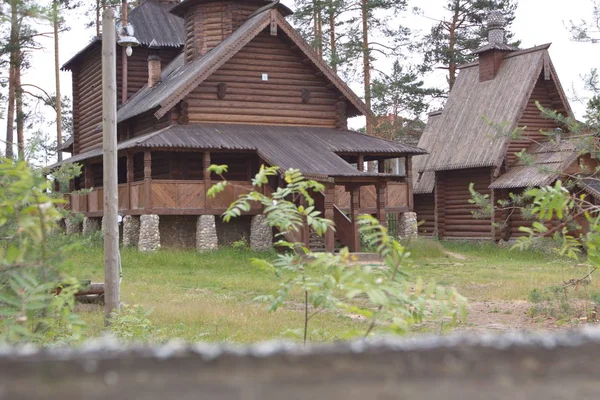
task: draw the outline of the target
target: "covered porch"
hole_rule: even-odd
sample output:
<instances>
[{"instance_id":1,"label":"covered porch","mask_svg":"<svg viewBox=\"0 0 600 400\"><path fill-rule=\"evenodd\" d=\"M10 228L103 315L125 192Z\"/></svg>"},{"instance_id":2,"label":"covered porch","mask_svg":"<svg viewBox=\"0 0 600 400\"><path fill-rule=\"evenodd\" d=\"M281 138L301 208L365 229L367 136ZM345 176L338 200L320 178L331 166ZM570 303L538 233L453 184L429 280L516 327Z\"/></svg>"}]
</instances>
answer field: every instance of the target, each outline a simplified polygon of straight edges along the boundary
<instances>
[{"instance_id":1,"label":"covered porch","mask_svg":"<svg viewBox=\"0 0 600 400\"><path fill-rule=\"evenodd\" d=\"M388 214L401 214L412 210L411 151L403 153L395 149L365 149L356 152L347 147L337 153L326 147L331 143L340 144L335 137L321 137L330 141L320 145L312 138L299 138L295 135L283 135L285 139L293 139L306 145L293 147L277 146L277 140L263 131L258 139L246 131L243 143L239 136L225 138L222 130L218 146L213 143L199 143L189 144L190 140L207 141L198 131L185 132L184 141L178 141L174 134L181 134L168 128L160 135L154 133L120 143L118 163L119 189L118 197L120 214L124 216L155 215L187 216L220 215L242 194L252 190L251 178L258 172L261 165L279 165L283 171L289 168L298 168L307 178L321 181L326 189L315 196L317 208L327 218L336 222L336 232L328 232L325 239L325 250L332 251L337 244L347 246L353 251L361 250L357 222L359 214L373 214L385 225ZM99 149L66 160L83 163L83 175L71 182L68 207L74 212L81 213L90 218L98 218L103 216L102 153ZM229 165L224 177L232 184L215 198L207 197L207 190L222 179L207 171L210 164ZM384 172L384 160L401 157L406 174L401 175ZM260 189L267 195L286 183L278 176ZM311 234L307 231L292 234L294 240L309 243ZM376 161L378 171L364 171L367 161ZM258 215L263 211L256 203L245 215ZM287 143L277 129L279 142Z\"/></svg>"}]
</instances>

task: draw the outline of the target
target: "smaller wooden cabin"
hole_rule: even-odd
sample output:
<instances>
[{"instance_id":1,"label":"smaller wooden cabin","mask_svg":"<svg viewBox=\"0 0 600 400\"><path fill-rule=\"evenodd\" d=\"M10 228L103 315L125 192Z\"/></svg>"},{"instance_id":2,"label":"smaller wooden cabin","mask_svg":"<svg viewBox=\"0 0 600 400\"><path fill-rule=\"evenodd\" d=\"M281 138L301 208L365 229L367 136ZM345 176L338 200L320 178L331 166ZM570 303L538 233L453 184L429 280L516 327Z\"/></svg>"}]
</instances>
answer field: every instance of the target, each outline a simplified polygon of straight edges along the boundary
<instances>
[{"instance_id":1,"label":"smaller wooden cabin","mask_svg":"<svg viewBox=\"0 0 600 400\"><path fill-rule=\"evenodd\" d=\"M477 206L469 203L470 197L469 186L472 182L476 191L489 197L494 203L499 199L509 199L509 193L521 193L525 188L550 184L563 175L581 171L580 164L581 158L573 143L566 140L558 144L550 142L545 132L561 129L568 135L566 128L556 121L545 118L535 103L568 116L573 115L549 55L549 44L521 50L505 45L502 19L495 13L489 23L489 43L477 51L478 61L461 67L457 80L443 109L430 114L427 126L418 144L430 154L414 158L415 210L421 223L419 230L421 235L452 239L510 239L520 235L518 226L530 226L532 222L517 212L506 215L497 214L488 218L475 218L473 212L478 211ZM533 157L533 164L526 164L515 155L523 149ZM597 162L585 156L585 165L592 167ZM508 221L504 229L498 229L494 223ZM518 129L522 130L520 135L512 135Z\"/></svg>"},{"instance_id":2,"label":"smaller wooden cabin","mask_svg":"<svg viewBox=\"0 0 600 400\"><path fill-rule=\"evenodd\" d=\"M359 214L373 214L384 224L388 214L401 214L412 211L411 156L426 153L417 147L369 136L347 129L347 118L357 116L375 119L362 101L313 50L284 18L292 13L284 5L260 0L146 0L130 12L130 18L143 45L134 50L132 59L122 59L118 66L119 93L129 93L118 108L118 148L119 210L128 226L139 226L139 247L146 249L160 244L207 249L245 237L253 243L263 209L257 206L232 223L224 224L218 218L235 198L252 189L251 180L262 164L299 169L306 177L324 182L326 190L316 196L317 210L336 223L336 230L327 233L323 247L332 251L336 243L360 251L357 219ZM103 216L100 45L95 40L65 65L73 74L74 121L73 156L63 161L83 164L84 176L72 182L72 190L89 189L87 193L73 193L70 197L70 209L84 214L90 221ZM399 158L405 160L405 175L364 171L364 161L381 161ZM225 176L233 184L213 200L205 192L220 178L207 171L210 164L227 164L229 169ZM310 243L311 233L306 229L289 239ZM267 193L286 183L279 176L264 189ZM154 240L151 246L146 245L147 238Z\"/></svg>"}]
</instances>

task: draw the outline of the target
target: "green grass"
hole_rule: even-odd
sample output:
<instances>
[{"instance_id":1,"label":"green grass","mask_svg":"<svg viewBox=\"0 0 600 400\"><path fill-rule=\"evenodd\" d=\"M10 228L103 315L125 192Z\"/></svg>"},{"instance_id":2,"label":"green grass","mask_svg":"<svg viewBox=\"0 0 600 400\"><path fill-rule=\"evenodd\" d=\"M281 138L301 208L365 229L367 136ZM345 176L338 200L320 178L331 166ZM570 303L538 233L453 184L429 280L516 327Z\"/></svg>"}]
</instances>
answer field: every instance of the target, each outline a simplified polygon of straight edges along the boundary
<instances>
[{"instance_id":1,"label":"green grass","mask_svg":"<svg viewBox=\"0 0 600 400\"><path fill-rule=\"evenodd\" d=\"M456 287L460 293L473 301L496 300L526 300L533 289L559 285L573 278L583 278L589 270L578 261L534 250L521 251L503 248L491 243L482 243L449 241L443 242L419 240L419 251L415 252L414 263L409 269L412 276L420 276L426 281L434 281L442 285ZM579 294L584 298L588 292L600 291L600 283L595 282ZM439 255L440 245L450 254ZM429 247L430 251L425 250Z\"/></svg>"},{"instance_id":2,"label":"green grass","mask_svg":"<svg viewBox=\"0 0 600 400\"><path fill-rule=\"evenodd\" d=\"M271 273L265 272L250 265L251 257L273 257L273 253L256 253L249 251L225 249L206 254L199 254L194 251L164 250L150 254L144 254L128 248L121 251L123 270L123 279L121 289L121 299L124 304L139 305L155 310L150 318L156 326L162 328L167 337L175 337L190 341L206 340L211 341L249 342L279 338L288 330L302 327L303 321L300 298L294 299L282 309L274 313L267 312L265 304L254 301L255 296L273 293L277 290L279 280ZM71 252L67 270L79 278L103 281L103 249L98 246L86 246ZM319 329L323 331L320 336L326 340L347 339L364 330L363 324L344 316L331 314L320 314L311 321L310 331ZM91 328L90 335L98 335L103 328L103 316L101 307L87 307L88 311L82 312L82 316Z\"/></svg>"},{"instance_id":3,"label":"green grass","mask_svg":"<svg viewBox=\"0 0 600 400\"><path fill-rule=\"evenodd\" d=\"M179 338L189 341L215 341L248 342L280 338L286 330L302 328L303 318L301 298L299 292L286 306L274 313L267 312L266 305L255 301L255 296L274 293L279 285L274 275L251 266L250 259L254 257L274 258L274 253L261 253L232 249L223 249L207 254L199 254L194 251L164 250L146 255L130 249L122 249L123 276L121 298L123 303L153 309L151 320L168 338ZM440 242L427 240L418 240L408 244L414 258L405 270L414 278L420 276L426 281L456 287L460 293L473 301L494 300L527 300L531 290L555 286L569 279L583 277L588 270L575 261L533 251L512 251L487 243ZM98 242L90 241L84 245L69 249L67 271L80 278L103 282L103 251ZM366 324L346 316L332 313L323 313L311 320L310 331L320 330L319 340L347 339L365 332ZM103 312L101 307L87 307L81 314L90 327L89 336L99 335L103 328ZM595 283L585 290L600 292L599 284Z\"/></svg>"}]
</instances>

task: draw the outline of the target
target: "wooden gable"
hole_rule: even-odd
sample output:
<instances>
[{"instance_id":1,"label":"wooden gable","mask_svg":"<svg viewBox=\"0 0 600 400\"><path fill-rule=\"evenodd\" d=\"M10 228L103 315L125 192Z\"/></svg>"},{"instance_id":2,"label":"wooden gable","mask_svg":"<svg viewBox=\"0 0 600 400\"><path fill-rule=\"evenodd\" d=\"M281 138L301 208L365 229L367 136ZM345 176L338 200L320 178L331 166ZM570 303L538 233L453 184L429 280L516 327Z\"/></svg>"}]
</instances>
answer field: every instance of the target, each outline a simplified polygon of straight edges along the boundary
<instances>
[{"instance_id":1,"label":"wooden gable","mask_svg":"<svg viewBox=\"0 0 600 400\"><path fill-rule=\"evenodd\" d=\"M98 128L102 121L102 83L101 46L99 41L97 46L91 49L83 59L72 67L73 128L74 138L74 154L85 152L101 145L102 137L101 132ZM149 48L138 47L127 60L127 85L128 97L132 96L145 86L148 80L148 64L147 59L150 52ZM117 99L118 104L121 104L122 77L122 59L119 55L116 61ZM160 49L161 62L164 67L176 56L179 50L175 49ZM119 54L122 48L117 48Z\"/></svg>"},{"instance_id":2,"label":"wooden gable","mask_svg":"<svg viewBox=\"0 0 600 400\"><path fill-rule=\"evenodd\" d=\"M293 44L288 42L281 34L271 35L268 29L259 34L202 83L188 94L185 99L189 122L250 123L276 125L297 125L331 127L346 127L346 115L347 101L340 98L341 92L327 81L321 71L311 63L306 61L306 56Z\"/></svg>"},{"instance_id":3,"label":"wooden gable","mask_svg":"<svg viewBox=\"0 0 600 400\"><path fill-rule=\"evenodd\" d=\"M524 129L519 138L511 139L507 146L506 161L508 166L514 165L517 160L515 153L527 148L533 143L549 139L543 132L551 131L557 128L565 129L566 128L554 120L545 118L537 107L536 102L546 109L553 110L564 115L571 115L572 113L570 108L564 97L564 94L554 72L548 62L546 62L536 81L522 114L519 119L517 126Z\"/></svg>"}]
</instances>

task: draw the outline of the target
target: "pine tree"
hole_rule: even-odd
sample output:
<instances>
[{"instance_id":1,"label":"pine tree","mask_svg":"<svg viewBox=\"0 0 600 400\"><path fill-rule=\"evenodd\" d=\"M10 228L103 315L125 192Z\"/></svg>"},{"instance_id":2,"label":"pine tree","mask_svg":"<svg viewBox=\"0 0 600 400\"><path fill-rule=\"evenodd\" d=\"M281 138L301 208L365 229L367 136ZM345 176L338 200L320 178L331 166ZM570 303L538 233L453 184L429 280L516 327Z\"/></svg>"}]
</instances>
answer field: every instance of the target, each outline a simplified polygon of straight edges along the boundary
<instances>
[{"instance_id":1,"label":"pine tree","mask_svg":"<svg viewBox=\"0 0 600 400\"><path fill-rule=\"evenodd\" d=\"M474 60L473 51L485 44L487 37L485 24L486 18L490 11L496 9L502 11L505 17L508 29L514 19L514 15L517 5L516 0L448 0L446 5L447 17L440 21L434 26L429 34L425 36L423 43L425 49L425 64L430 67L436 67L448 70L448 84L450 91L455 82L459 65L470 62ZM514 36L507 28L507 36L509 40ZM518 46L518 42L512 44Z\"/></svg>"},{"instance_id":2,"label":"pine tree","mask_svg":"<svg viewBox=\"0 0 600 400\"><path fill-rule=\"evenodd\" d=\"M72 10L81 5L79 2L71 0L53 0L52 7L52 18L54 43L55 77L55 99L56 125L57 134L56 135L57 146L61 145L63 141L62 110L62 106L60 86L60 71L59 48L59 31L65 30L64 24L65 22L61 14L68 10ZM57 156L59 161L62 160L62 152L58 151Z\"/></svg>"},{"instance_id":3,"label":"pine tree","mask_svg":"<svg viewBox=\"0 0 600 400\"><path fill-rule=\"evenodd\" d=\"M14 133L16 124L17 147L19 159L24 159L25 155L24 146L24 135L26 114L24 110L24 93L22 79L22 70L29 67L28 55L32 50L41 49L35 38L41 35L31 27L29 21L37 19L46 19L47 15L44 9L31 0L4 0L2 6L10 10L4 14L10 14L10 33L0 49L0 55L9 55L7 120L6 139L6 158L14 158Z\"/></svg>"},{"instance_id":4,"label":"pine tree","mask_svg":"<svg viewBox=\"0 0 600 400\"><path fill-rule=\"evenodd\" d=\"M392 71L388 74L381 73L379 77L374 80L372 85L373 101L373 110L380 118L378 125L373 129L376 136L392 139L396 139L411 133L424 125L421 121L424 113L428 108L430 100L442 94L440 89L426 87L422 77L422 71L415 67L403 67L398 59L393 64ZM414 144L418 142L418 137Z\"/></svg>"}]
</instances>

